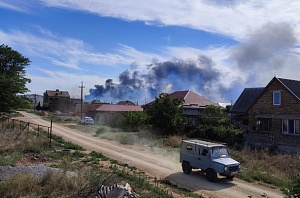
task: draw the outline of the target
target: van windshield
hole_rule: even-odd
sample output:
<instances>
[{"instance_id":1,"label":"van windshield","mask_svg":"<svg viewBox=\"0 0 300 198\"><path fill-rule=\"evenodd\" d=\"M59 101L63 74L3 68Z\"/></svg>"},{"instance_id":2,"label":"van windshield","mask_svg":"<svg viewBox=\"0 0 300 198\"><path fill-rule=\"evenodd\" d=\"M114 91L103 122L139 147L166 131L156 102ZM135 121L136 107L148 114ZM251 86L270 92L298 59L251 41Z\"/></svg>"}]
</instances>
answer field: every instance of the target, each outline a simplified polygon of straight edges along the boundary
<instances>
[{"instance_id":1,"label":"van windshield","mask_svg":"<svg viewBox=\"0 0 300 198\"><path fill-rule=\"evenodd\" d=\"M215 147L211 148L211 157L214 158L220 158L229 157L229 153L226 147Z\"/></svg>"}]
</instances>

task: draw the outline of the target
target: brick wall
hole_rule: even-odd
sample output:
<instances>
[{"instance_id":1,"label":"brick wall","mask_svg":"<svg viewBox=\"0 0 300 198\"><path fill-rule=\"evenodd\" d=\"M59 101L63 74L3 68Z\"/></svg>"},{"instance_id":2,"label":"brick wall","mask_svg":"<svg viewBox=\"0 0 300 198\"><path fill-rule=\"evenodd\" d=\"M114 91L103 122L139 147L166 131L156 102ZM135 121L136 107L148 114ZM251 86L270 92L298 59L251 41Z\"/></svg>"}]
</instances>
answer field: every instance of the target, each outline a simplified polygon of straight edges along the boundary
<instances>
[{"instance_id":1,"label":"brick wall","mask_svg":"<svg viewBox=\"0 0 300 198\"><path fill-rule=\"evenodd\" d=\"M271 136L275 138L275 142L283 144L292 144L300 147L300 137L296 135L292 135L282 134L282 119L300 119L300 101L291 93L277 80L274 78L266 88L265 92L263 94L249 110L249 129L250 134L262 135L262 134ZM257 131L256 127L257 117L272 118L272 127L270 131L266 133ZM273 91L281 91L281 105L273 105Z\"/></svg>"}]
</instances>

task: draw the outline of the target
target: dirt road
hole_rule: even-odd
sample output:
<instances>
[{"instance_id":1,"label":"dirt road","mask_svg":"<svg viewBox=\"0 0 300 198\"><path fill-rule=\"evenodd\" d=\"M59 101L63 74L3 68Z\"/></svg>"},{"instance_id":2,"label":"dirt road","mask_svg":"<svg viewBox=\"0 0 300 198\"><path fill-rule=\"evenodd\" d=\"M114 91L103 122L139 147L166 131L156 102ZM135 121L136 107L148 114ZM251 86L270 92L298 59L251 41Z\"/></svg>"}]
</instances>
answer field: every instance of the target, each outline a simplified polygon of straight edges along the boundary
<instances>
[{"instance_id":1,"label":"dirt road","mask_svg":"<svg viewBox=\"0 0 300 198\"><path fill-rule=\"evenodd\" d=\"M199 171L195 171L190 175L183 174L181 168L178 158L162 156L152 153L145 148L131 145L122 145L112 141L105 140L95 137L90 134L85 133L59 125L59 124L54 123L52 132L56 135L60 136L67 140L79 145L88 150L100 152L109 157L136 167L141 170L154 177L167 179L172 182L172 183L208 197L219 198L246 198L251 194L253 198L260 197L262 193L266 193L271 198L282 198L283 196L279 190L267 188L251 184L235 178L233 181L221 178L215 183L208 182L203 174ZM50 122L46 121L35 115L24 112L21 113L26 117L19 118L25 121L43 125L50 126Z\"/></svg>"}]
</instances>

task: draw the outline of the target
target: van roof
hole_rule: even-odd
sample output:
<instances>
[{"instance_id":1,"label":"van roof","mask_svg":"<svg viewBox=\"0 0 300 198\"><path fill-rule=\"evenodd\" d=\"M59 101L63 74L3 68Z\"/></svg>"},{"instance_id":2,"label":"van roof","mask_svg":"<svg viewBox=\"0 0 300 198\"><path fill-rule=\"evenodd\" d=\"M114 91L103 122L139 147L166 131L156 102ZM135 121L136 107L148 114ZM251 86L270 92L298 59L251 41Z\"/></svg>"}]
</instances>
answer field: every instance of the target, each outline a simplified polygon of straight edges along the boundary
<instances>
[{"instance_id":1,"label":"van roof","mask_svg":"<svg viewBox=\"0 0 300 198\"><path fill-rule=\"evenodd\" d=\"M192 143L196 144L203 145L210 147L221 146L225 146L225 144L212 142L207 141L203 140L195 139L186 139L181 141L184 141L182 142Z\"/></svg>"}]
</instances>

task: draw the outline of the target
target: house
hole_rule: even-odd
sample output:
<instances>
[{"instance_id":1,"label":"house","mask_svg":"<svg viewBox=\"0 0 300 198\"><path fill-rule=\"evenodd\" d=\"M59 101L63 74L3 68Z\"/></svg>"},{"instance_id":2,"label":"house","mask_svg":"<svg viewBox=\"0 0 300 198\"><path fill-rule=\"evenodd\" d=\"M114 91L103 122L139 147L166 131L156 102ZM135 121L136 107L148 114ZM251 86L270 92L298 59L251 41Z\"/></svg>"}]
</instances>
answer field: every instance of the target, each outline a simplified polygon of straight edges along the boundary
<instances>
[{"instance_id":1,"label":"house","mask_svg":"<svg viewBox=\"0 0 300 198\"><path fill-rule=\"evenodd\" d=\"M198 124L199 123L198 116L200 113L204 112L204 111L207 106L214 105L219 107L220 106L216 103L211 101L203 96L201 96L191 91L187 90L188 91L177 91L170 94L168 95L172 98L180 98L184 100L183 106L184 114L188 119L188 121L187 125L190 126L194 126ZM152 101L152 102L146 104L142 106L143 109L147 109L152 108L155 102L156 101Z\"/></svg>"},{"instance_id":2,"label":"house","mask_svg":"<svg viewBox=\"0 0 300 198\"><path fill-rule=\"evenodd\" d=\"M300 81L293 80L274 77L267 85L266 87L254 88L246 88L239 97L235 104L232 107L231 112L235 119L240 123L241 127L244 131L244 138L246 143L257 146L269 146L277 148L281 150L292 152L299 152L300 142L299 130L300 110Z\"/></svg>"},{"instance_id":3,"label":"house","mask_svg":"<svg viewBox=\"0 0 300 198\"><path fill-rule=\"evenodd\" d=\"M58 89L54 90L56 91L50 90L46 90L43 95L43 107L47 107L50 111L55 111L68 112L70 107L71 102L69 93L66 91L61 91Z\"/></svg>"},{"instance_id":4,"label":"house","mask_svg":"<svg viewBox=\"0 0 300 198\"><path fill-rule=\"evenodd\" d=\"M117 121L117 120L123 113L137 111L143 111L142 107L137 105L108 104L102 103L104 104L99 104L97 107L96 105L90 106L90 108L88 114L89 116L93 118L96 123L101 124L107 125L111 125L113 126Z\"/></svg>"}]
</instances>

